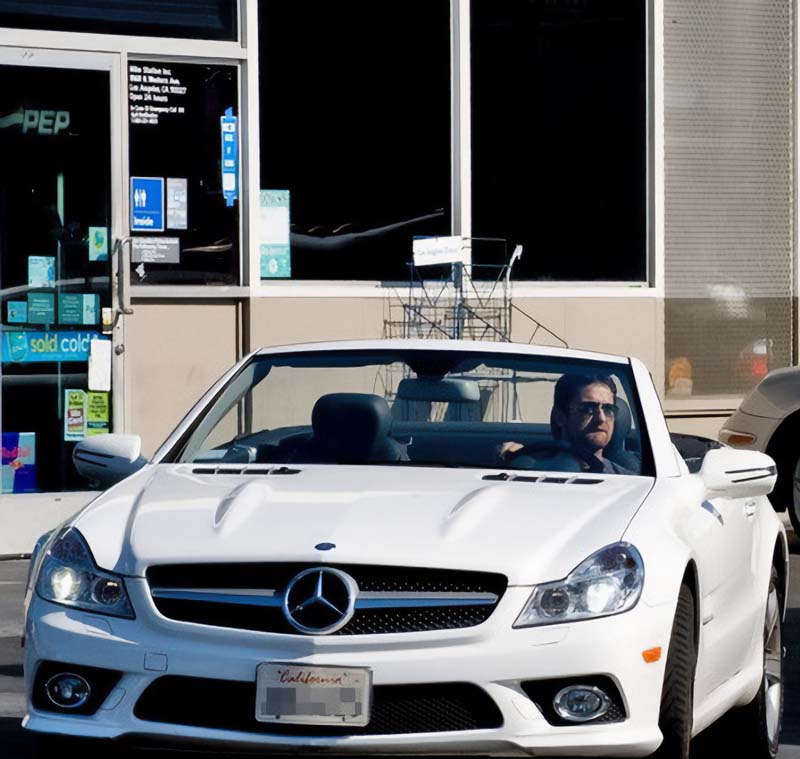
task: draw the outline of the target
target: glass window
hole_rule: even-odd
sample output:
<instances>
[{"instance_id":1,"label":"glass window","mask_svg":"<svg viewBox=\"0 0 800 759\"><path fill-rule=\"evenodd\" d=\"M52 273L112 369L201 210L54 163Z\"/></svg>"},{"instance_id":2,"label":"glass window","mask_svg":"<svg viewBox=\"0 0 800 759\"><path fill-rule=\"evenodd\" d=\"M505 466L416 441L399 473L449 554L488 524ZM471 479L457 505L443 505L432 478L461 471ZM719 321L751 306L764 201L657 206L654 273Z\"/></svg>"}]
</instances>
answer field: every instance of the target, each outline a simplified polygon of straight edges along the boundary
<instances>
[{"instance_id":1,"label":"glass window","mask_svg":"<svg viewBox=\"0 0 800 759\"><path fill-rule=\"evenodd\" d=\"M346 2L330 3L263 0L259 7L260 47L261 189L290 191L291 227L291 279L408 280L413 236L450 234L451 99L450 76L450 4L448 0L411 0L402 4Z\"/></svg>"},{"instance_id":2,"label":"glass window","mask_svg":"<svg viewBox=\"0 0 800 759\"><path fill-rule=\"evenodd\" d=\"M0 65L0 152L3 156L3 169L0 173L0 309L2 361L0 376L3 494L86 489L72 463L72 449L82 437L111 431L111 393L89 385L88 360L98 341L108 340L111 324L111 295L110 274L111 170L109 73Z\"/></svg>"},{"instance_id":3,"label":"glass window","mask_svg":"<svg viewBox=\"0 0 800 759\"><path fill-rule=\"evenodd\" d=\"M174 454L172 460L199 463L356 464L493 468L614 474L652 474L652 466L629 365L508 354L431 350L388 350L376 352L328 352L255 357L232 381L187 434L184 444Z\"/></svg>"},{"instance_id":4,"label":"glass window","mask_svg":"<svg viewBox=\"0 0 800 759\"><path fill-rule=\"evenodd\" d=\"M645 281L647 276L646 91L646 0L471 0L473 172L473 235L502 237L525 246L525 254L513 270L516 280Z\"/></svg>"},{"instance_id":5,"label":"glass window","mask_svg":"<svg viewBox=\"0 0 800 759\"><path fill-rule=\"evenodd\" d=\"M134 237L160 238L162 246L143 248L135 240L132 255L131 281L134 285L194 284L239 285L239 201L231 196L239 192L235 173L229 185L223 186L223 140L232 138L233 151L238 151L238 97L237 66L180 64L136 60L128 64L131 231Z\"/></svg>"},{"instance_id":6,"label":"glass window","mask_svg":"<svg viewBox=\"0 0 800 759\"><path fill-rule=\"evenodd\" d=\"M179 3L166 0L60 0L56 3L33 0L0 0L0 26L18 28L55 30L59 31L189 38L216 40L235 40L237 36L237 0L183 0Z\"/></svg>"}]
</instances>

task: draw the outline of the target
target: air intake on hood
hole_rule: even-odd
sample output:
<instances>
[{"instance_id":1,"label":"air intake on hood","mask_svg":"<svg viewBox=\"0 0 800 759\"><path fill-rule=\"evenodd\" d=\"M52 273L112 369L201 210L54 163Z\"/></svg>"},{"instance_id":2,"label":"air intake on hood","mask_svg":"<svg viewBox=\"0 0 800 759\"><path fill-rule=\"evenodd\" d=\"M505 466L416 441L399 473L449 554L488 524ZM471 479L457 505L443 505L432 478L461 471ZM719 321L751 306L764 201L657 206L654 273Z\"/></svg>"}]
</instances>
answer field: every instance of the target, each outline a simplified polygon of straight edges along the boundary
<instances>
[{"instance_id":1,"label":"air intake on hood","mask_svg":"<svg viewBox=\"0 0 800 759\"><path fill-rule=\"evenodd\" d=\"M222 466L211 466L197 467L191 470L193 474L215 475L218 474L241 475L293 475L302 472L298 469L294 469L284 466L276 467L242 466L220 465Z\"/></svg>"},{"instance_id":2,"label":"air intake on hood","mask_svg":"<svg viewBox=\"0 0 800 759\"><path fill-rule=\"evenodd\" d=\"M486 481L512 481L534 483L564 484L579 485L592 485L604 482L604 480L600 479L572 476L526 475L509 474L505 472L501 472L496 474L485 475L482 479Z\"/></svg>"}]
</instances>

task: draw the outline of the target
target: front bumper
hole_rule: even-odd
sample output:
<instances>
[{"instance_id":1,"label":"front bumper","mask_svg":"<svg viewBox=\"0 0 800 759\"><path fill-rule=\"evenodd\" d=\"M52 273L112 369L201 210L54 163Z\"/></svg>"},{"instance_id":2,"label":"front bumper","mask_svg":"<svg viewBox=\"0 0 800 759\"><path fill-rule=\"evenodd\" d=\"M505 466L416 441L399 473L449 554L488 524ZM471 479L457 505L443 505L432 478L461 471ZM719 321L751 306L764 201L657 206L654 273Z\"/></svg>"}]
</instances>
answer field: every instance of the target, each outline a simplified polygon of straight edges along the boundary
<instances>
[{"instance_id":1,"label":"front bumper","mask_svg":"<svg viewBox=\"0 0 800 759\"><path fill-rule=\"evenodd\" d=\"M459 630L381 635L309 637L230 630L167 620L156 611L144 580L127 579L126 583L138 616L136 620L115 619L64 608L33 597L27 616L25 660L27 711L23 726L34 731L100 738L141 738L269 749L279 752L320 749L327 753L468 754L562 756L644 756L656 749L662 738L657 725L663 670L674 612L674 603L651 607L641 602L631 611L615 617L541 628L513 629L513 623L529 596L531 588L510 586L491 618L479 626ZM486 691L502 713L502 726L492 729L332 737L289 736L146 721L134 716L135 705L147 687L165 674L253 683L258 663L269 660L372 668L374 686L471 682ZM628 717L623 722L553 726L519 686L521 681L593 676L606 675L616 682ZM68 715L33 708L33 679L40 663L49 660L121 671L122 677L93 716ZM660 646L663 650L661 661L645 664L641 651Z\"/></svg>"}]
</instances>

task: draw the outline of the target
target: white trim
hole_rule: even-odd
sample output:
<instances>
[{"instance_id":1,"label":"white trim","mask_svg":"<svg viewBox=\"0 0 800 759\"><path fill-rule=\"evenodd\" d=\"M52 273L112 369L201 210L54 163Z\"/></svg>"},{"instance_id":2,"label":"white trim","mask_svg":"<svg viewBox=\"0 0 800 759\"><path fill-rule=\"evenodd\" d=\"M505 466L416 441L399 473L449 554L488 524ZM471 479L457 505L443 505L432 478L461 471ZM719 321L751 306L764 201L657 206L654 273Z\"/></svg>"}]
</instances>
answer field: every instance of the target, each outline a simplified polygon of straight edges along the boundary
<instances>
[{"instance_id":1,"label":"white trim","mask_svg":"<svg viewBox=\"0 0 800 759\"><path fill-rule=\"evenodd\" d=\"M668 416L681 415L708 415L729 416L739 408L744 396L740 395L675 398L666 398L663 402L664 413Z\"/></svg>"},{"instance_id":2,"label":"white trim","mask_svg":"<svg viewBox=\"0 0 800 759\"><path fill-rule=\"evenodd\" d=\"M212 299L236 299L247 298L250 294L249 287L239 286L183 285L131 285L130 290L130 296L133 301L169 299L193 299L197 300Z\"/></svg>"},{"instance_id":3,"label":"white trim","mask_svg":"<svg viewBox=\"0 0 800 759\"><path fill-rule=\"evenodd\" d=\"M103 71L113 72L118 56L110 54L81 51L75 51L33 48L16 45L0 47L0 64L5 65Z\"/></svg>"},{"instance_id":4,"label":"white trim","mask_svg":"<svg viewBox=\"0 0 800 759\"><path fill-rule=\"evenodd\" d=\"M653 48L651 58L653 69L652 113L654 122L652 126L653 143L652 147L653 183L647 190L653 192L653 217L651 221L653 225L654 268L652 283L658 297L664 297L665 277L665 152L664 105L665 96L664 89L664 15L663 0L654 0L653 5L652 30Z\"/></svg>"},{"instance_id":5,"label":"white trim","mask_svg":"<svg viewBox=\"0 0 800 759\"><path fill-rule=\"evenodd\" d=\"M242 44L247 48L247 60L241 67L240 115L241 119L240 139L242 148L241 172L240 215L243 230L240 242L240 253L241 267L239 283L250 288L247 294L255 295L260 284L260 259L258 234L260 206L260 111L258 21L258 0L240 0L241 36Z\"/></svg>"},{"instance_id":6,"label":"white trim","mask_svg":"<svg viewBox=\"0 0 800 759\"><path fill-rule=\"evenodd\" d=\"M414 294L419 294L417 290L411 291L406 283L385 283L374 281L312 281L286 280L262 285L252 289L252 297L331 298L394 298L407 299ZM655 289L643 283L608 283L595 285L590 283L565 284L561 283L548 284L527 282L512 282L514 299L535 298L653 298L662 296ZM501 297L501 293L497 291L497 297Z\"/></svg>"},{"instance_id":7,"label":"white trim","mask_svg":"<svg viewBox=\"0 0 800 759\"><path fill-rule=\"evenodd\" d=\"M17 29L0 27L0 45L5 46L56 49L64 51L127 53L138 55L156 55L163 56L213 58L239 60L247 57L247 52L238 42L199 40L184 38L131 36L122 34L116 35L65 32L44 30Z\"/></svg>"},{"instance_id":8,"label":"white trim","mask_svg":"<svg viewBox=\"0 0 800 759\"><path fill-rule=\"evenodd\" d=\"M458 116L459 152L458 156L460 165L459 184L460 207L458 213L460 220L460 229L454 231L465 237L472 237L472 140L471 131L472 119L471 96L471 21L470 10L471 4L469 0L453 0L458 14L458 48L457 52L459 64L458 97Z\"/></svg>"}]
</instances>

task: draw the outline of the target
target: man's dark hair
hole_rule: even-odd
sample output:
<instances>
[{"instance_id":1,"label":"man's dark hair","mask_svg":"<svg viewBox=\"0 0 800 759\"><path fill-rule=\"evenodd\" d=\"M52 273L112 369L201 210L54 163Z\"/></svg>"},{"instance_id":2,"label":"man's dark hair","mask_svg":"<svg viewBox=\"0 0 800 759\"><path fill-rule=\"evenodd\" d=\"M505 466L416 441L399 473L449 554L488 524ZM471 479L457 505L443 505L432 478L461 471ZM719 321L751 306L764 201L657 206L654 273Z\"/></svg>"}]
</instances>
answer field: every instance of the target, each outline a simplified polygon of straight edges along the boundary
<instances>
[{"instance_id":1,"label":"man's dark hair","mask_svg":"<svg viewBox=\"0 0 800 759\"><path fill-rule=\"evenodd\" d=\"M611 392L616 403L617 391L614 380L609 375L593 374L584 375L574 374L564 374L556 383L554 391L554 406L560 409L563 413L568 413L570 404L575 400L581 389L591 384L601 384L607 386Z\"/></svg>"}]
</instances>

